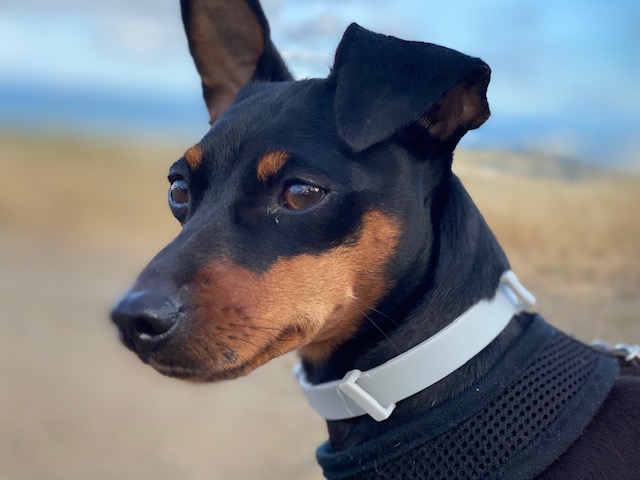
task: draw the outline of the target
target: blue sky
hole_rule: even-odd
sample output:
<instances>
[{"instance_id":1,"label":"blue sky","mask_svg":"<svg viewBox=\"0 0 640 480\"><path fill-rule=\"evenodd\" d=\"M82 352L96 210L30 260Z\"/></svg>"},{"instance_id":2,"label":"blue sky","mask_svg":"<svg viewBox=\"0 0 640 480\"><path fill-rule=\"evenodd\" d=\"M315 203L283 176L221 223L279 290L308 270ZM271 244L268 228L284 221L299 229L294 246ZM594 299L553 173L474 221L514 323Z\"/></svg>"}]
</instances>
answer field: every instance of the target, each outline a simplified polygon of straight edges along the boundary
<instances>
[{"instance_id":1,"label":"blue sky","mask_svg":"<svg viewBox=\"0 0 640 480\"><path fill-rule=\"evenodd\" d=\"M629 0L610 2L587 0L544 0L515 2L511 0L267 0L262 3L272 26L273 38L297 77L326 76L336 47L346 26L353 20L370 29L404 38L442 44L484 59L494 70L489 95L493 116L487 124L469 136L467 145L545 150L616 166L640 164L640 2ZM199 82L189 56L180 20L178 1L139 0L100 2L77 0L0 0L0 124L5 128L65 128L83 131L142 131L166 135L169 130L179 136L197 136L206 130L206 113L200 99Z\"/></svg>"}]
</instances>

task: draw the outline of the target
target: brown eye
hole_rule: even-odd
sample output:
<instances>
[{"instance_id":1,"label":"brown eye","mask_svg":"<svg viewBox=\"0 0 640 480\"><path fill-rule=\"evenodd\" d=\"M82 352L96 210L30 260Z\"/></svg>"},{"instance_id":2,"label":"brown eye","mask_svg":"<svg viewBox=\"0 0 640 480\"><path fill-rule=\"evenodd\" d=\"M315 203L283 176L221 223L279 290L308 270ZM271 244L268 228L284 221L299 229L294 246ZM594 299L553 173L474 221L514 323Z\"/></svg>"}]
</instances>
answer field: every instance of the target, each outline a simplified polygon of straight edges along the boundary
<instances>
[{"instance_id":1,"label":"brown eye","mask_svg":"<svg viewBox=\"0 0 640 480\"><path fill-rule=\"evenodd\" d=\"M307 184L293 184L284 191L282 198L283 206L291 210L304 210L316 204L324 197L325 193L323 189Z\"/></svg>"},{"instance_id":2,"label":"brown eye","mask_svg":"<svg viewBox=\"0 0 640 480\"><path fill-rule=\"evenodd\" d=\"M188 203L190 199L189 190L186 182L181 179L177 179L172 182L169 193L170 201L174 205L181 206Z\"/></svg>"}]
</instances>

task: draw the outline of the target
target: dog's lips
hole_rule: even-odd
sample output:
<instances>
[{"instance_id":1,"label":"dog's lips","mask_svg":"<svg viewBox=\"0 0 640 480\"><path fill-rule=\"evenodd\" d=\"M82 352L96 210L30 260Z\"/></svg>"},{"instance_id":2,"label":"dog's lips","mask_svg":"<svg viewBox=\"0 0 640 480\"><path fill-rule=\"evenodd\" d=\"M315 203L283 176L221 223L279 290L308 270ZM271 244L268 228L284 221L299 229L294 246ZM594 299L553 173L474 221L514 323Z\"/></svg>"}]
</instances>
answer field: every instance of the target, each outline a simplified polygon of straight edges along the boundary
<instances>
[{"instance_id":1,"label":"dog's lips","mask_svg":"<svg viewBox=\"0 0 640 480\"><path fill-rule=\"evenodd\" d=\"M128 349L135 353L138 353L137 349L134 344L128 337L124 335L120 329L118 329L118 335L119 339L124 346Z\"/></svg>"},{"instance_id":2,"label":"dog's lips","mask_svg":"<svg viewBox=\"0 0 640 480\"><path fill-rule=\"evenodd\" d=\"M149 359L151 356L160 346L150 351L144 351L140 349L125 335L118 329L118 335L121 342L125 347L137 355L142 362L146 364L150 363Z\"/></svg>"},{"instance_id":3,"label":"dog's lips","mask_svg":"<svg viewBox=\"0 0 640 480\"><path fill-rule=\"evenodd\" d=\"M141 360L151 366L161 374L171 377L194 382L214 382L234 379L246 375L273 358L301 346L302 339L306 338L303 332L296 329L284 329L279 336L274 336L271 342L267 343L251 357L236 363L237 359L242 358L230 349L221 352L216 349L209 351L209 358L177 357L157 349L147 355L138 354Z\"/></svg>"},{"instance_id":4,"label":"dog's lips","mask_svg":"<svg viewBox=\"0 0 640 480\"><path fill-rule=\"evenodd\" d=\"M144 362L152 366L156 370L163 375L184 380L199 381L205 381L209 373L204 371L175 365L166 365L152 359L148 359Z\"/></svg>"},{"instance_id":5,"label":"dog's lips","mask_svg":"<svg viewBox=\"0 0 640 480\"><path fill-rule=\"evenodd\" d=\"M177 379L199 383L212 382L235 379L248 373L254 369L245 364L234 367L227 368L223 368L217 371L208 371L200 369L171 365L166 365L151 359L145 362L152 366L154 369L163 375Z\"/></svg>"}]
</instances>

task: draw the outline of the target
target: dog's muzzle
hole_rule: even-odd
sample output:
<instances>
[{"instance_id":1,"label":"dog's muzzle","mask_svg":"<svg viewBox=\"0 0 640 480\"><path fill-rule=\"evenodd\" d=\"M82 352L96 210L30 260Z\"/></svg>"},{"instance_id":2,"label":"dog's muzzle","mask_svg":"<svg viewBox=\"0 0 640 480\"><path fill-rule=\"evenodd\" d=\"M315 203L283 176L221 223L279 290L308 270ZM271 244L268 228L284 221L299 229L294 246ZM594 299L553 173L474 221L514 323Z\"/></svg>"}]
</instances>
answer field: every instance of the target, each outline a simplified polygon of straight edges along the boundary
<instances>
[{"instance_id":1,"label":"dog's muzzle","mask_svg":"<svg viewBox=\"0 0 640 480\"><path fill-rule=\"evenodd\" d=\"M164 294L154 291L132 291L128 293L120 300L111 313L112 320L118 327L122 341L126 346L140 355L143 359L154 350L167 338L178 323L181 309L176 302Z\"/></svg>"}]
</instances>

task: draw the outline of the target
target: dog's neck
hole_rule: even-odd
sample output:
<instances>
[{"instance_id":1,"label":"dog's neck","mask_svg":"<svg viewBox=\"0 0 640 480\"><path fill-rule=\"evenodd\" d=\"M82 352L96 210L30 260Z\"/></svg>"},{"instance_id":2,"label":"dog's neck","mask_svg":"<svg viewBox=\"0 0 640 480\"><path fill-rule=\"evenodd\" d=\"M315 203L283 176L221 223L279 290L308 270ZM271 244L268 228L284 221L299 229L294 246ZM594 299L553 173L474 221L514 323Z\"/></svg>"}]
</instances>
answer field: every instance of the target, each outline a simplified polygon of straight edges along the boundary
<instances>
[{"instance_id":1,"label":"dog's neck","mask_svg":"<svg viewBox=\"0 0 640 480\"><path fill-rule=\"evenodd\" d=\"M342 378L347 371L357 368L363 371L377 366L420 343L443 328L480 300L491 298L495 292L500 275L509 268L508 261L489 228L457 178L452 175L430 202L433 237L430 255L413 267L421 272L420 279L411 285L401 281L389 297L398 298L398 291L412 292L394 305L382 305L368 317L377 327L371 329L371 324L343 346L323 365L304 364L307 377L313 384ZM401 402L388 420L378 423L367 415L347 420L328 422L331 446L336 451L354 446L440 403L464 389L491 368L503 352L517 337L522 329L520 322L512 322L490 346L458 370L431 387Z\"/></svg>"}]
</instances>

